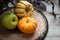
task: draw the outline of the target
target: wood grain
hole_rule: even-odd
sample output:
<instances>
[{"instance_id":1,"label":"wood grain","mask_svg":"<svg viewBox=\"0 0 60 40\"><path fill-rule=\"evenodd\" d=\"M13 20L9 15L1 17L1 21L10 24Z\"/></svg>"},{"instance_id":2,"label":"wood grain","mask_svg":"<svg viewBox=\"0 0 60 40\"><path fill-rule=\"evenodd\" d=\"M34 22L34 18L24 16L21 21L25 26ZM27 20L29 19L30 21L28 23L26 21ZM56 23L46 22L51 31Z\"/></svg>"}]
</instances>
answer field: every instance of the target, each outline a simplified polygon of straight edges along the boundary
<instances>
[{"instance_id":1,"label":"wood grain","mask_svg":"<svg viewBox=\"0 0 60 40\"><path fill-rule=\"evenodd\" d=\"M31 17L33 18L36 19L37 22L37 28L36 28L36 31L32 34L31 35L26 35L22 33L17 28L17 31L16 30L11 31L4 29L4 27L1 25L1 23L0 23L0 37L2 40L34 40L37 39L38 37L43 37L44 35L43 33L45 33L47 25L46 25L46 21L45 18L43 17L44 16L37 12L36 10L34 13ZM2 18L3 15L2 14L0 19ZM1 20L0 21L1 21Z\"/></svg>"}]
</instances>

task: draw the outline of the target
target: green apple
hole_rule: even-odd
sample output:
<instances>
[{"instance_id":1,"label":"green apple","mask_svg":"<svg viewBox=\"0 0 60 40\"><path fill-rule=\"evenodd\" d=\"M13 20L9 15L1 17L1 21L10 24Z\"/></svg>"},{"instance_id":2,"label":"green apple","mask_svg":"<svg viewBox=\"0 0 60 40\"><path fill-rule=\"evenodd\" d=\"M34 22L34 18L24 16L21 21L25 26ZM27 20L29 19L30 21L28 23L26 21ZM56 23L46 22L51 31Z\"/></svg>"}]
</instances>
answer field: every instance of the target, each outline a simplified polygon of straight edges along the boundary
<instances>
[{"instance_id":1,"label":"green apple","mask_svg":"<svg viewBox=\"0 0 60 40\"><path fill-rule=\"evenodd\" d=\"M2 24L5 28L10 30L15 29L18 23L18 18L15 14L11 13L4 15L2 19Z\"/></svg>"}]
</instances>

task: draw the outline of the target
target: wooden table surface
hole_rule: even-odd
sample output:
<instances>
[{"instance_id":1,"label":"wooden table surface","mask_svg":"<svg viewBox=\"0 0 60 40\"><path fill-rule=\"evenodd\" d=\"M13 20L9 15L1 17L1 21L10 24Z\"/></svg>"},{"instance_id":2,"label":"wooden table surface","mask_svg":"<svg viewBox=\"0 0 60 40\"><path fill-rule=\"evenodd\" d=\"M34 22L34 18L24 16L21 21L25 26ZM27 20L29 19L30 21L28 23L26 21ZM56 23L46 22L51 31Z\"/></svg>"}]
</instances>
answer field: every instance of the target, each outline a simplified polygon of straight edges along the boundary
<instances>
[{"instance_id":1,"label":"wooden table surface","mask_svg":"<svg viewBox=\"0 0 60 40\"><path fill-rule=\"evenodd\" d=\"M46 38L44 39L47 40L60 40L60 20L59 16L60 18L60 6L58 4L58 0L53 0L55 7L54 9L55 13L58 14L59 14L59 15L58 15L57 16L55 20L54 19L54 18L51 14L47 13L52 11L51 8L52 6L48 4L45 3L47 7L47 11L49 12L43 11L42 11L45 15L48 21L49 27L48 33Z\"/></svg>"},{"instance_id":2,"label":"wooden table surface","mask_svg":"<svg viewBox=\"0 0 60 40\"><path fill-rule=\"evenodd\" d=\"M48 33L46 38L44 39L47 40L60 40L60 18L59 20L60 15L57 15L56 20L54 20L54 17L50 14L48 13L52 11L51 9L52 5L50 4L46 4L45 2L46 7L47 5L47 10L46 11L42 11L46 17L48 21L49 27ZM52 0L54 3L54 7L55 5L54 11L56 14L60 14L60 6L58 5L59 1L57 0Z\"/></svg>"},{"instance_id":3,"label":"wooden table surface","mask_svg":"<svg viewBox=\"0 0 60 40\"><path fill-rule=\"evenodd\" d=\"M47 4L45 3L47 7L47 11L43 11L44 15L45 15L48 21L48 24L49 24L49 30L48 31L47 37L45 38L45 40L60 40L60 20L59 17L60 17L60 15L57 15L56 20L54 20L54 17L51 14L48 13L51 12L51 8L52 7L51 4ZM58 0L53 0L54 4L55 4L55 9L54 10L56 14L60 14L60 6L58 5ZM47 12L48 11L48 12Z\"/></svg>"}]
</instances>

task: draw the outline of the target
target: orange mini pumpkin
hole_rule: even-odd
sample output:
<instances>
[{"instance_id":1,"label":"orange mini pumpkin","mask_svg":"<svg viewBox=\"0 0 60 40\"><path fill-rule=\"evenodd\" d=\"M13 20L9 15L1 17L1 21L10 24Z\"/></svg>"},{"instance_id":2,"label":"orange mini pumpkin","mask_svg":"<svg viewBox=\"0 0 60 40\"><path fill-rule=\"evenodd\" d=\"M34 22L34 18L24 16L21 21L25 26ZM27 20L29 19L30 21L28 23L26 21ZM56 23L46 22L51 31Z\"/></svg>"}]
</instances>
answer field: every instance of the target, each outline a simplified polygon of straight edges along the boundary
<instances>
[{"instance_id":1,"label":"orange mini pumpkin","mask_svg":"<svg viewBox=\"0 0 60 40\"><path fill-rule=\"evenodd\" d=\"M18 29L22 32L26 34L30 34L34 32L37 26L37 23L35 19L29 17L25 18L25 17L21 19L20 18L18 25Z\"/></svg>"},{"instance_id":2,"label":"orange mini pumpkin","mask_svg":"<svg viewBox=\"0 0 60 40\"><path fill-rule=\"evenodd\" d=\"M20 1L16 4L15 11L16 15L20 18L30 16L33 14L34 10L32 4L26 1Z\"/></svg>"}]
</instances>

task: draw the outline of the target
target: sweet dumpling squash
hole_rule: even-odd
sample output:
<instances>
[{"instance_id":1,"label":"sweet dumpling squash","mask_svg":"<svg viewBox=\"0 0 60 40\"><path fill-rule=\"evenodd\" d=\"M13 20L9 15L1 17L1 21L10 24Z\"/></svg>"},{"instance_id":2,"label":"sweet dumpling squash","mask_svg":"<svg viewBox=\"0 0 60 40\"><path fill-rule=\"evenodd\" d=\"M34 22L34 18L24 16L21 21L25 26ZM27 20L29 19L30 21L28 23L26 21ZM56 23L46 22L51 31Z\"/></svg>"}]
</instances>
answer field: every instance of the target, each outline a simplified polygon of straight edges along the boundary
<instances>
[{"instance_id":1,"label":"sweet dumpling squash","mask_svg":"<svg viewBox=\"0 0 60 40\"><path fill-rule=\"evenodd\" d=\"M26 1L20 1L16 4L15 11L16 14L19 18L31 16L34 12L34 8L33 8L32 4Z\"/></svg>"}]
</instances>

